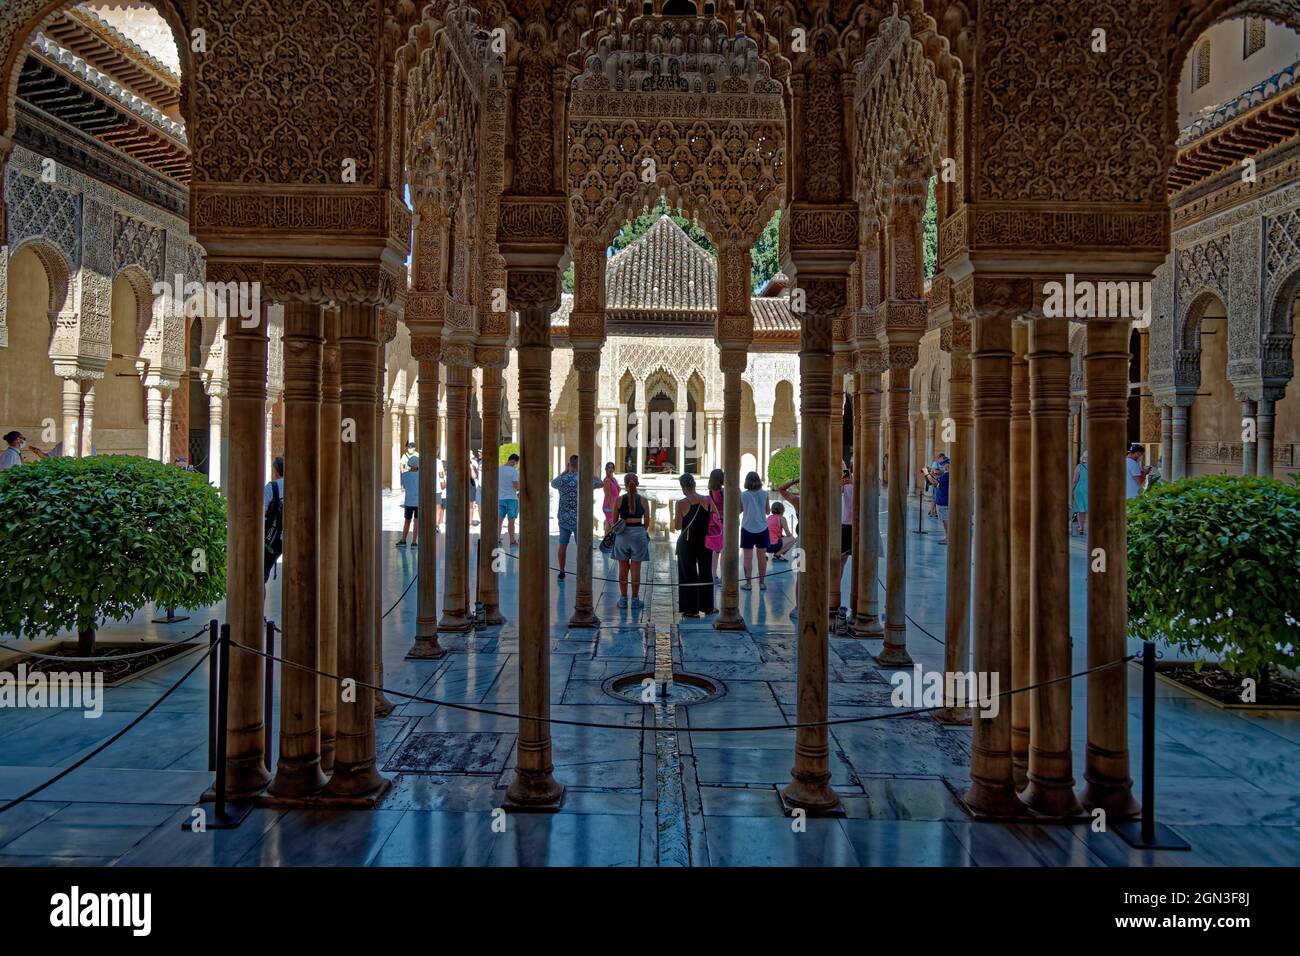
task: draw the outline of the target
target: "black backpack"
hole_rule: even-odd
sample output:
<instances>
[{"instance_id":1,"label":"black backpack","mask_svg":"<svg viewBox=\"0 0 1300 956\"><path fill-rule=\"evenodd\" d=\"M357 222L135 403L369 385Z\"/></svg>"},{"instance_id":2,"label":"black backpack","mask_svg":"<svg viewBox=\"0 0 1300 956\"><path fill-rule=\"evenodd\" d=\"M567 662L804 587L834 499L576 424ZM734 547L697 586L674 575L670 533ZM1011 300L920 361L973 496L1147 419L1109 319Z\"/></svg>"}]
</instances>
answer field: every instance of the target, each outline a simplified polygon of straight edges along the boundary
<instances>
[{"instance_id":1,"label":"black backpack","mask_svg":"<svg viewBox=\"0 0 1300 956\"><path fill-rule=\"evenodd\" d=\"M273 480L270 484L272 499L266 509L265 515L264 534L265 549L268 554L277 557L282 554L283 542L283 524L282 503L280 497L278 485Z\"/></svg>"}]
</instances>

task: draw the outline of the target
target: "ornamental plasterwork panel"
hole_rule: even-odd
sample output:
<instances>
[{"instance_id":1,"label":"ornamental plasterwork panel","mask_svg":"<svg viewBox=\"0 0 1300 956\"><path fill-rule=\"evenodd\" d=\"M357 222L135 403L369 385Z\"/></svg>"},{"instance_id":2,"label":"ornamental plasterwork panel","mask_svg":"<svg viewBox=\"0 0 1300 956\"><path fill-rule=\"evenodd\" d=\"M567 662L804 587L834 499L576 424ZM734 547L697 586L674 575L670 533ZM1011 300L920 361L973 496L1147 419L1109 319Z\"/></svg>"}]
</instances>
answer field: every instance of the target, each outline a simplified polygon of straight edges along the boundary
<instances>
[{"instance_id":1,"label":"ornamental plasterwork panel","mask_svg":"<svg viewBox=\"0 0 1300 956\"><path fill-rule=\"evenodd\" d=\"M167 237L164 230L131 216L116 211L114 221L113 245L114 269L115 275L128 266L137 265L156 282L164 279L164 263Z\"/></svg>"},{"instance_id":2,"label":"ornamental plasterwork panel","mask_svg":"<svg viewBox=\"0 0 1300 956\"><path fill-rule=\"evenodd\" d=\"M1186 320L1188 311L1194 299L1206 289L1213 291L1226 306L1229 300L1229 259L1231 236L1225 233L1194 246L1177 250L1175 254L1175 291L1180 327Z\"/></svg>"},{"instance_id":3,"label":"ornamental plasterwork panel","mask_svg":"<svg viewBox=\"0 0 1300 956\"><path fill-rule=\"evenodd\" d=\"M1227 306L1227 377L1234 383L1252 379L1259 374L1259 364L1261 331L1261 273L1260 266L1262 238L1259 221L1251 221L1235 225L1231 231L1230 257Z\"/></svg>"},{"instance_id":4,"label":"ornamental plasterwork panel","mask_svg":"<svg viewBox=\"0 0 1300 956\"><path fill-rule=\"evenodd\" d=\"M69 271L75 271L81 265L81 195L61 183L46 183L35 177L20 173L15 164L11 162L6 178L5 200L8 207L8 245L13 248L30 238L42 238L58 249L66 261Z\"/></svg>"},{"instance_id":5,"label":"ornamental plasterwork panel","mask_svg":"<svg viewBox=\"0 0 1300 956\"><path fill-rule=\"evenodd\" d=\"M1279 286L1300 262L1300 206L1265 217L1264 236L1265 253L1264 260L1264 302L1273 302Z\"/></svg>"}]
</instances>

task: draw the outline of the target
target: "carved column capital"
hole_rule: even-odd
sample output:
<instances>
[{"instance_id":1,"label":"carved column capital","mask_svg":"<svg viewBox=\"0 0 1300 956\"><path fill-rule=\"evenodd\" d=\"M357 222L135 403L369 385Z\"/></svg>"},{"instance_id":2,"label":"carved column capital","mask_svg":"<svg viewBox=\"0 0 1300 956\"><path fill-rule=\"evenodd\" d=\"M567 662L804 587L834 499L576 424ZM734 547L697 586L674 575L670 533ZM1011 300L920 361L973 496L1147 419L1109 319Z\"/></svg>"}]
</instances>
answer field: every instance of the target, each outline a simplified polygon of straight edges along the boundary
<instances>
[{"instance_id":1,"label":"carved column capital","mask_svg":"<svg viewBox=\"0 0 1300 956\"><path fill-rule=\"evenodd\" d=\"M469 369L475 367L475 350L473 346L465 343L455 342L445 342L441 349L441 361L448 369L450 377L450 370L454 368Z\"/></svg>"},{"instance_id":2,"label":"carved column capital","mask_svg":"<svg viewBox=\"0 0 1300 956\"><path fill-rule=\"evenodd\" d=\"M484 369L505 369L509 363L508 348L497 346L477 346L474 351L474 358L475 364Z\"/></svg>"},{"instance_id":3,"label":"carved column capital","mask_svg":"<svg viewBox=\"0 0 1300 956\"><path fill-rule=\"evenodd\" d=\"M597 348L584 347L573 349L573 361L574 367L578 372L595 373L599 372L601 361L601 350Z\"/></svg>"},{"instance_id":4,"label":"carved column capital","mask_svg":"<svg viewBox=\"0 0 1300 956\"><path fill-rule=\"evenodd\" d=\"M744 372L748 363L748 353L745 349L723 348L720 352L720 368L722 372L739 374Z\"/></svg>"}]
</instances>

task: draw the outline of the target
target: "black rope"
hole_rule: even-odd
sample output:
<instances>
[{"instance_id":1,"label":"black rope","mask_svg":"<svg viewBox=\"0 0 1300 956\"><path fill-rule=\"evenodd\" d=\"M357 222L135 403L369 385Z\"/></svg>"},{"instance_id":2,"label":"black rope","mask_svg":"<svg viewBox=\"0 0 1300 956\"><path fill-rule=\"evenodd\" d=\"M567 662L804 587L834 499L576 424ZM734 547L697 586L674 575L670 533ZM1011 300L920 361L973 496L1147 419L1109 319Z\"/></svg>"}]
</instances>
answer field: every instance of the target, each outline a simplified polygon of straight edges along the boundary
<instances>
[{"instance_id":1,"label":"black rope","mask_svg":"<svg viewBox=\"0 0 1300 956\"><path fill-rule=\"evenodd\" d=\"M356 686L407 699L412 702L432 704L470 712L522 721L537 721L545 723L599 729L628 730L641 732L647 728L617 724L523 715L407 693L353 678L347 678L296 663L255 648L232 642L232 646L291 667L336 681L351 680ZM776 725L684 728L694 732L717 733L775 731L858 723L917 715L950 709L953 705L946 704L925 708L917 708L885 714ZM1088 669L994 695L990 700L1003 698L1119 666L1137 659L1139 655L1134 654Z\"/></svg>"},{"instance_id":2,"label":"black rope","mask_svg":"<svg viewBox=\"0 0 1300 956\"><path fill-rule=\"evenodd\" d=\"M219 645L214 643L204 647L200 645L179 654L178 658L202 649L206 651L183 676L138 716L102 744L88 754L62 770L53 777L29 791L0 807L0 814L43 791L102 752L140 723L188 679Z\"/></svg>"},{"instance_id":3,"label":"black rope","mask_svg":"<svg viewBox=\"0 0 1300 956\"><path fill-rule=\"evenodd\" d=\"M388 610L381 616L381 620L386 618L402 601L418 579L418 574L411 578L403 592Z\"/></svg>"}]
</instances>

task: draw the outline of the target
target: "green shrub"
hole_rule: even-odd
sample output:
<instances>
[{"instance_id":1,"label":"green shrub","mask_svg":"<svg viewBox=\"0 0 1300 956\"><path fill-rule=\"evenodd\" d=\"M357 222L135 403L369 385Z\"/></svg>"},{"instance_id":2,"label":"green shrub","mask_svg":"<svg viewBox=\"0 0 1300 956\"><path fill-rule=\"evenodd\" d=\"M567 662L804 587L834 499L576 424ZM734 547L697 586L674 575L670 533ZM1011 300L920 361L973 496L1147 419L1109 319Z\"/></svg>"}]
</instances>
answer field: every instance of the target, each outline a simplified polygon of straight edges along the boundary
<instances>
[{"instance_id":1,"label":"green shrub","mask_svg":"<svg viewBox=\"0 0 1300 956\"><path fill-rule=\"evenodd\" d=\"M777 487L800 476L800 457L801 451L799 447L792 446L778 450L770 459L767 473L769 482L773 487Z\"/></svg>"},{"instance_id":2,"label":"green shrub","mask_svg":"<svg viewBox=\"0 0 1300 956\"><path fill-rule=\"evenodd\" d=\"M4 542L0 550L0 632L34 636L69 629L78 632L82 653L90 654L96 627L109 618L123 620L151 601L162 607L196 607L214 604L224 596L226 584L226 501L202 474L141 457L120 455L85 458L52 457L0 473L0 519Z\"/></svg>"},{"instance_id":3,"label":"green shrub","mask_svg":"<svg viewBox=\"0 0 1300 956\"><path fill-rule=\"evenodd\" d=\"M519 443L515 442L511 442L500 445L499 450L499 465L504 465L511 454L520 454L520 448Z\"/></svg>"},{"instance_id":4,"label":"green shrub","mask_svg":"<svg viewBox=\"0 0 1300 956\"><path fill-rule=\"evenodd\" d=\"M1271 666L1300 667L1300 503L1300 487L1269 478L1221 475L1186 479L1162 484L1128 502L1128 611L1131 634L1145 640L1163 640L1182 649L1217 656L1227 671L1266 679Z\"/></svg>"}]
</instances>

